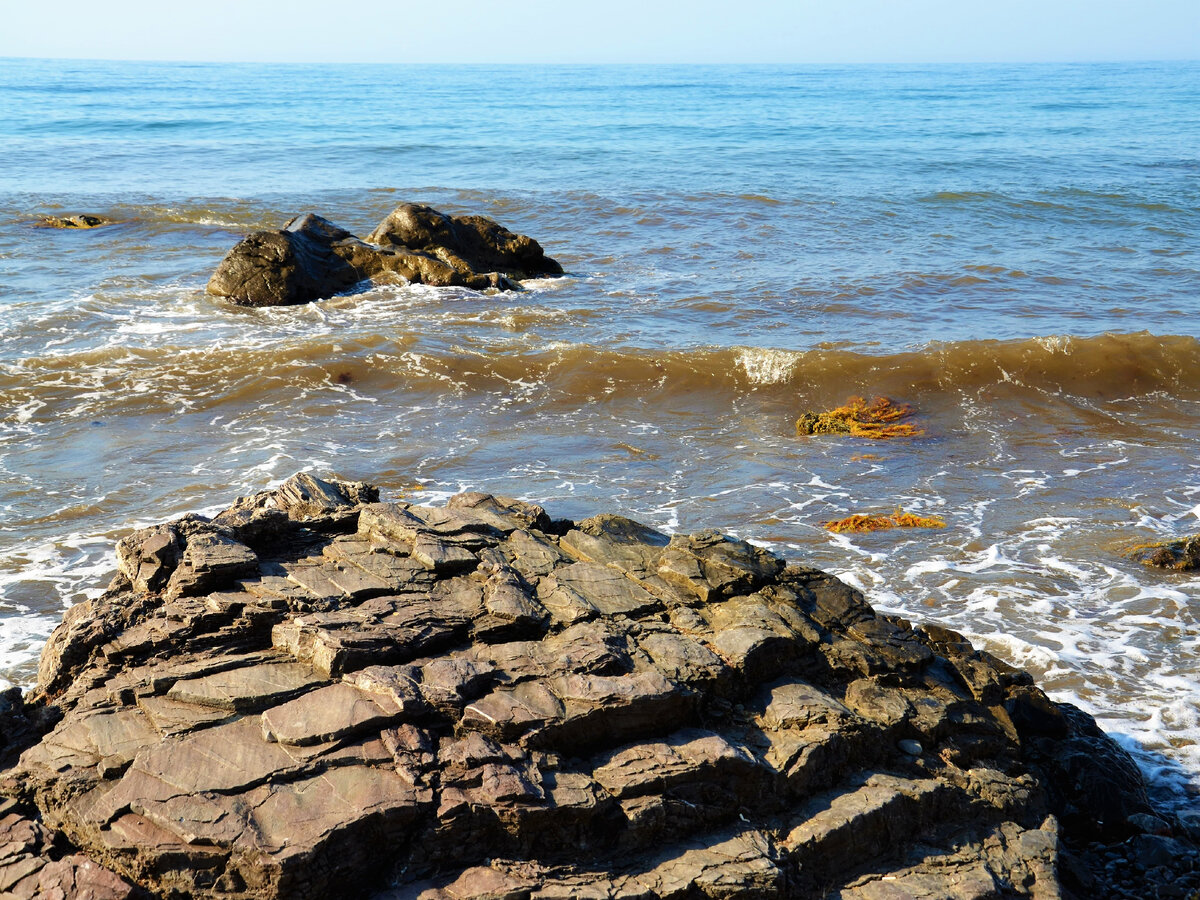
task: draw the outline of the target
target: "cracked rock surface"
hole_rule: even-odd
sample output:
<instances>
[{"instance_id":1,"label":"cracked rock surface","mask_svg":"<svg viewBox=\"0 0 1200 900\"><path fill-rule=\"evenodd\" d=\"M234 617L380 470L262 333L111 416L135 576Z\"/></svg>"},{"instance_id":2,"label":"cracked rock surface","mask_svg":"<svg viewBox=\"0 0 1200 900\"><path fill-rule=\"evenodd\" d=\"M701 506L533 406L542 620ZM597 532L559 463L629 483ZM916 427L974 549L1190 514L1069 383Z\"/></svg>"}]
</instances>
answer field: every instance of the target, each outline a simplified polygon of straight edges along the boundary
<instances>
[{"instance_id":1,"label":"cracked rock surface","mask_svg":"<svg viewBox=\"0 0 1200 900\"><path fill-rule=\"evenodd\" d=\"M43 653L38 698L11 698L4 723L23 722L0 778L0 812L0 898L35 896L33 877L76 886L46 896L204 898L611 898L834 897L874 900L1071 896L1070 843L1150 838L1137 823L1156 822L1133 762L1080 711L1053 703L1027 677L947 630L876 614L859 593L836 579L714 532L669 536L615 515L555 522L539 506L480 493L459 494L444 509L383 502L371 486L297 476L275 490L242 499L211 520L193 516L137 532L118 543L118 575L106 595L70 609ZM1176 872L1195 844L1171 839Z\"/></svg>"}]
</instances>

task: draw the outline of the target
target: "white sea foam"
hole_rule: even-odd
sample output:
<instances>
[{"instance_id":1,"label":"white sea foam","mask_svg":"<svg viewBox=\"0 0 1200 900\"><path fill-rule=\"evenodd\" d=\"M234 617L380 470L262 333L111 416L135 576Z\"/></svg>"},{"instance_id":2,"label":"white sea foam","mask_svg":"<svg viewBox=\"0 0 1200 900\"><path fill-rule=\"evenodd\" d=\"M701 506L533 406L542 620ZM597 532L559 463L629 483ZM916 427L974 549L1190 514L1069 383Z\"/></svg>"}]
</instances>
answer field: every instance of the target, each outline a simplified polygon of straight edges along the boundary
<instances>
[{"instance_id":1,"label":"white sea foam","mask_svg":"<svg viewBox=\"0 0 1200 900\"><path fill-rule=\"evenodd\" d=\"M1103 726L1118 733L1139 762L1160 799L1182 798L1185 785L1200 773L1200 713L1194 704L1200 678L1187 661L1200 653L1200 638L1192 589L1161 582L1142 583L1140 569L1119 568L1102 559L1080 557L1071 542L1086 523L1073 516L1046 516L1029 520L1021 528L977 550L958 549L912 562L899 571L882 577L873 560L855 564L838 575L863 591L876 608L920 619L933 618L961 631L978 645L1031 672L1056 699L1075 702L1100 715ZM834 535L834 541L843 551L854 546Z\"/></svg>"},{"instance_id":2,"label":"white sea foam","mask_svg":"<svg viewBox=\"0 0 1200 900\"><path fill-rule=\"evenodd\" d=\"M548 292L562 289L570 286L572 279L561 277L554 277L532 278L524 280L521 284L523 288L528 291Z\"/></svg>"},{"instance_id":3,"label":"white sea foam","mask_svg":"<svg viewBox=\"0 0 1200 900\"><path fill-rule=\"evenodd\" d=\"M31 685L36 673L36 663L44 643L58 623L63 608L100 595L111 570L111 542L109 536L69 533L54 541L35 541L0 550L0 676L26 687Z\"/></svg>"},{"instance_id":4,"label":"white sea foam","mask_svg":"<svg viewBox=\"0 0 1200 900\"><path fill-rule=\"evenodd\" d=\"M29 422L38 411L46 407L46 402L39 399L32 399L26 403L14 408L10 414L13 421L18 424L25 424Z\"/></svg>"},{"instance_id":5,"label":"white sea foam","mask_svg":"<svg viewBox=\"0 0 1200 900\"><path fill-rule=\"evenodd\" d=\"M760 385L779 384L788 380L802 356L794 351L766 348L745 348L738 353L737 362L743 369L752 384Z\"/></svg>"},{"instance_id":6,"label":"white sea foam","mask_svg":"<svg viewBox=\"0 0 1200 900\"><path fill-rule=\"evenodd\" d=\"M36 673L35 667L43 646L58 623L57 617L24 613L8 609L0 602L0 688L13 684L27 688L32 686Z\"/></svg>"}]
</instances>

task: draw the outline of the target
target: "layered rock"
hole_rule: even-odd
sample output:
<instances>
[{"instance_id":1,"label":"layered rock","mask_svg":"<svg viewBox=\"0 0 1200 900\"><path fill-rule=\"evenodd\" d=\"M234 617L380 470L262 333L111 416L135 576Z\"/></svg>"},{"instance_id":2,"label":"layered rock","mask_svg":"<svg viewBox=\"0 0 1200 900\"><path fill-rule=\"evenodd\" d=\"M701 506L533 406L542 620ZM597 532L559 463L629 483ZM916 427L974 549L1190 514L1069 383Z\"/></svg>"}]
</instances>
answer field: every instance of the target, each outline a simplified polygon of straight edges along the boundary
<instances>
[{"instance_id":1,"label":"layered rock","mask_svg":"<svg viewBox=\"0 0 1200 900\"><path fill-rule=\"evenodd\" d=\"M948 630L876 614L859 593L834 578L713 532L671 537L615 515L555 522L538 506L479 493L457 495L445 509L379 501L373 488L300 476L207 520L196 516L137 532L118 544L120 572L107 594L70 610L42 656L38 708L56 711L0 781L0 791L39 811L45 835L157 896L177 898L671 898L718 897L968 898L1061 896L1069 841L1125 839L1154 820L1136 767L1081 711L1051 702L1028 678Z\"/></svg>"},{"instance_id":2,"label":"layered rock","mask_svg":"<svg viewBox=\"0 0 1200 900\"><path fill-rule=\"evenodd\" d=\"M139 900L145 895L133 885L81 854L71 852L61 839L34 819L14 801L0 798L0 898L26 900L36 897L63 900Z\"/></svg>"},{"instance_id":3,"label":"layered rock","mask_svg":"<svg viewBox=\"0 0 1200 900\"><path fill-rule=\"evenodd\" d=\"M254 232L235 246L222 261L208 283L207 292L243 305L260 307L297 304L328 297L366 280L401 280L438 286L462 286L480 290L517 288L519 280L545 275L562 275L563 269L531 238L511 232L496 222L480 216L451 216L421 205L404 204L391 213L364 241L319 216L308 214L293 218L282 230Z\"/></svg>"}]
</instances>

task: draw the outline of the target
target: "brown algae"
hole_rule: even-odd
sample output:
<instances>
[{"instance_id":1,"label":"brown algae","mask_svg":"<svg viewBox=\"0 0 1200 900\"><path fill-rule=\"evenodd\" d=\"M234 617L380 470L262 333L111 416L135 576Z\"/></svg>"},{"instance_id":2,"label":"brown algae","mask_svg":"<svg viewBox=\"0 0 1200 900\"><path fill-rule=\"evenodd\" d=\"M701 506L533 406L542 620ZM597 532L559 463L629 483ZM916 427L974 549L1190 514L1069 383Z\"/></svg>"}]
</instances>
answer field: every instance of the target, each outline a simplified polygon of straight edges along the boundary
<instances>
[{"instance_id":1,"label":"brown algae","mask_svg":"<svg viewBox=\"0 0 1200 900\"><path fill-rule=\"evenodd\" d=\"M911 405L904 403L898 404L888 397L878 397L869 403L862 397L855 396L848 399L844 405L822 413L805 413L796 422L797 433L801 435L834 434L845 434L879 440L901 437L913 437L923 435L924 429L907 420L913 417L914 413Z\"/></svg>"},{"instance_id":2,"label":"brown algae","mask_svg":"<svg viewBox=\"0 0 1200 900\"><path fill-rule=\"evenodd\" d=\"M839 520L832 520L821 523L821 527L836 533L864 533L896 528L946 528L946 522L941 518L932 516L924 517L905 512L898 508L890 515L864 514L855 514Z\"/></svg>"}]
</instances>

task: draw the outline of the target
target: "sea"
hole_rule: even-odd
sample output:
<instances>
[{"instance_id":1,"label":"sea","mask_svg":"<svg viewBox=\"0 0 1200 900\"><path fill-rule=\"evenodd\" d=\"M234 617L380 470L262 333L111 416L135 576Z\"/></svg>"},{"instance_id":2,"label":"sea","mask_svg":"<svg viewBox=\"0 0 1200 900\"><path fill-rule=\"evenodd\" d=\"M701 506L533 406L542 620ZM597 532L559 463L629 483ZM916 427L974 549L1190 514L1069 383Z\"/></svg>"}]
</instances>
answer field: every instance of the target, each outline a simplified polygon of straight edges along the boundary
<instances>
[{"instance_id":1,"label":"sea","mask_svg":"<svg viewBox=\"0 0 1200 900\"><path fill-rule=\"evenodd\" d=\"M718 528L860 587L877 610L948 627L1033 674L1053 698L1082 706L1135 755L1162 804L1200 804L1200 575L1148 569L1125 556L1131 547L1200 531L1200 63L856 66L576 66L238 65L2 59L0 63L0 685L35 686L39 651L68 606L101 593L115 571L114 542L132 529L192 512L210 513L301 471L376 483L387 497L435 504L467 488L526 498L565 518L615 511L672 533ZM488 217L537 239L569 274L507 293L369 283L309 306L243 309L205 293L211 271L242 236L314 211L362 237L403 201ZM923 435L887 441L797 433L794 420L858 396L910 404ZM943 519L947 527L841 534L822 527L830 519L899 510ZM35 227L43 214L102 214L118 224L75 232Z\"/></svg>"}]
</instances>

